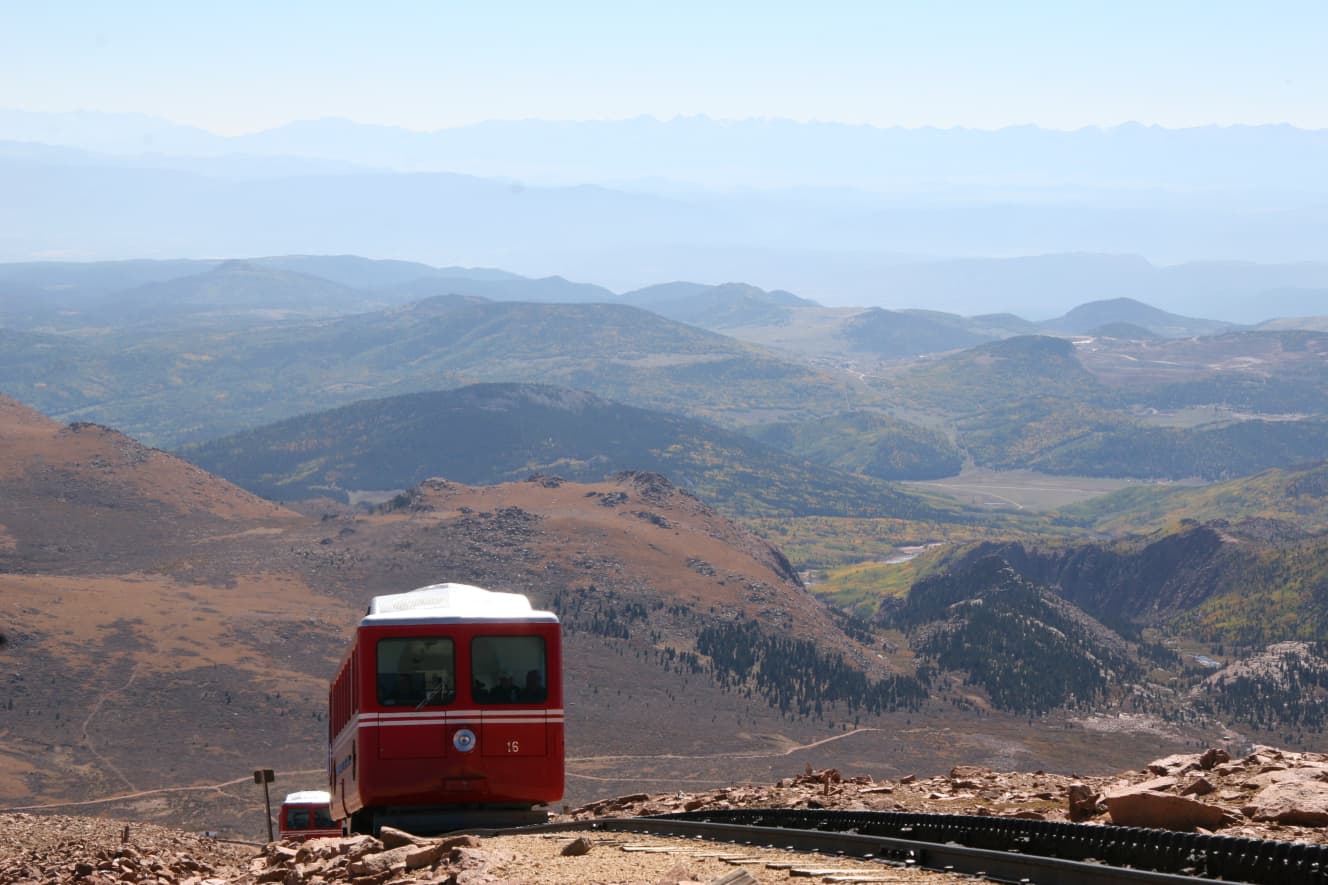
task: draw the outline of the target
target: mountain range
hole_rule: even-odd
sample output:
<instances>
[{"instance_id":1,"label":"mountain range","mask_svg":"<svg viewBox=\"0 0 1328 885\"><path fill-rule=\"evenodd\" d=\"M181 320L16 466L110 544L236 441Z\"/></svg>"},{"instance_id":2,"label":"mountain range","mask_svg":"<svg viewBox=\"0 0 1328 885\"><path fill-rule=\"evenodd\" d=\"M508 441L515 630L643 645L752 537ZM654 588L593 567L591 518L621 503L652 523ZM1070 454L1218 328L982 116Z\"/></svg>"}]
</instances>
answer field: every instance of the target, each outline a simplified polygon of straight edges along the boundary
<instances>
[{"instance_id":1,"label":"mountain range","mask_svg":"<svg viewBox=\"0 0 1328 885\"><path fill-rule=\"evenodd\" d=\"M1325 226L1324 132L1281 127L1201 127L1179 131L1132 125L1064 133L1019 126L998 131L882 129L784 121L640 120L569 123L511 120L423 134L334 120L298 122L276 130L226 138L137 116L0 113L0 260L359 252L397 260L507 267L529 276L583 279L619 292L686 278L714 285L740 279L766 289L786 288L826 304L935 309L969 315L1009 311L1043 320L1086 301L1132 296L1171 311L1245 323L1310 312L1300 306L1328 291L1319 245ZM808 160L831 155L833 166Z\"/></svg>"},{"instance_id":2,"label":"mountain range","mask_svg":"<svg viewBox=\"0 0 1328 885\"><path fill-rule=\"evenodd\" d=\"M96 421L121 428L146 443L169 446L200 442L357 401L460 388L478 382L554 384L635 408L709 421L708 443L732 454L754 444L722 435L740 431L823 468L886 480L935 478L957 473L963 464L1064 474L1170 479L1217 479L1298 463L1322 452L1328 391L1322 370L1323 332L1307 330L1258 331L1166 312L1132 299L1086 303L1055 319L1034 323L1006 313L968 317L934 311L826 308L787 292L741 285L674 284L621 294L556 278L533 280L493 269L441 268L344 256L290 256L202 263L25 264L0 266L0 291L7 293L0 388L63 420ZM865 514L868 478L839 477L859 492L793 508L807 515L834 506ZM681 469L708 490L722 472L723 500L734 503L737 458L725 458L716 472ZM661 463L648 446L633 450L637 465ZM656 452L678 442L671 430L654 439ZM386 485L397 489L422 477L407 471ZM1203 421L1181 413L1209 409ZM531 450L528 464L550 463Z\"/></svg>"},{"instance_id":3,"label":"mountain range","mask_svg":"<svg viewBox=\"0 0 1328 885\"><path fill-rule=\"evenodd\" d=\"M772 119L717 120L699 116L660 120L648 117L603 121L491 121L426 133L341 119L304 120L249 135L225 136L140 115L80 112L61 114L0 110L0 139L98 152L114 156L226 158L233 162L306 158L328 165L413 172L448 171L531 180L609 184L656 181L705 186L807 189L804 199L812 201L820 188L879 188L925 178L949 185L978 183L993 190L1140 189L1152 200L1165 199L1166 193L1146 194L1149 187L1234 190L1235 181L1252 191L1301 192L1303 199L1328 192L1328 182L1317 161L1328 146L1328 134L1287 126L1208 126L1174 129L1130 123L1065 132L1020 125L997 130L879 127Z\"/></svg>"}]
</instances>

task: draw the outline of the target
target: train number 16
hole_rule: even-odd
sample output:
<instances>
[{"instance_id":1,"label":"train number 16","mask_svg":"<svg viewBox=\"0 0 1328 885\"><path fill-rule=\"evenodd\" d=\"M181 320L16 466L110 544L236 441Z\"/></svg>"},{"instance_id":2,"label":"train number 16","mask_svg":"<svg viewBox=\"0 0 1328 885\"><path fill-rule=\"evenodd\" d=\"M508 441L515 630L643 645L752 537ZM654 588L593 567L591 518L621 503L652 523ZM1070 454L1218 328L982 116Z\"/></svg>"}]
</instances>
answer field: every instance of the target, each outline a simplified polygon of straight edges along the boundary
<instances>
[{"instance_id":1,"label":"train number 16","mask_svg":"<svg viewBox=\"0 0 1328 885\"><path fill-rule=\"evenodd\" d=\"M515 740L510 740L506 742L506 749L509 754L515 754L520 752L519 741Z\"/></svg>"}]
</instances>

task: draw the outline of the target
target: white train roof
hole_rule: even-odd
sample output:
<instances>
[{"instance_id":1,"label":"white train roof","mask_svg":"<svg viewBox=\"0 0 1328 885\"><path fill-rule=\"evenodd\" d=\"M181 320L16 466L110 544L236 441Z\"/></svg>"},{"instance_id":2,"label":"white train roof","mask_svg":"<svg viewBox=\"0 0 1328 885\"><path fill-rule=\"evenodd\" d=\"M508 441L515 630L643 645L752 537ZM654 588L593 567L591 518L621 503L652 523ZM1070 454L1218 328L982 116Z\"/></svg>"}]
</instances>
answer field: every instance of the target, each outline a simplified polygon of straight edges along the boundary
<instances>
[{"instance_id":1,"label":"white train roof","mask_svg":"<svg viewBox=\"0 0 1328 885\"><path fill-rule=\"evenodd\" d=\"M307 790L294 792L287 794L283 804L330 804L330 793L326 791Z\"/></svg>"},{"instance_id":2,"label":"white train roof","mask_svg":"<svg viewBox=\"0 0 1328 885\"><path fill-rule=\"evenodd\" d=\"M521 594L491 591L475 586L456 583L443 583L424 587L405 593L377 596L372 599L367 613L360 625L374 625L400 623L437 623L475 621L517 621L558 622L557 616L551 612L533 610L527 598Z\"/></svg>"}]
</instances>

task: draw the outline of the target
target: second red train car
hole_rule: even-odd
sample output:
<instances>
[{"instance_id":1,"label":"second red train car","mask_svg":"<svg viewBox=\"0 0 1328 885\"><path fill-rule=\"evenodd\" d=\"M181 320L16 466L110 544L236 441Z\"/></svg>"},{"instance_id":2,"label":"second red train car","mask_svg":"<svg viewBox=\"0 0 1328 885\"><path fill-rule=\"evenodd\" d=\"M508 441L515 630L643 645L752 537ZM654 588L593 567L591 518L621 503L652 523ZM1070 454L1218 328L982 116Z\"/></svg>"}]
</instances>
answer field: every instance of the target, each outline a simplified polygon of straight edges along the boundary
<instances>
[{"instance_id":1,"label":"second red train car","mask_svg":"<svg viewBox=\"0 0 1328 885\"><path fill-rule=\"evenodd\" d=\"M323 791L298 791L287 795L279 811L278 820L279 839L303 840L318 837L341 836L342 828L331 818L329 794Z\"/></svg>"},{"instance_id":2,"label":"second red train car","mask_svg":"<svg viewBox=\"0 0 1328 885\"><path fill-rule=\"evenodd\" d=\"M525 596L449 582L374 598L357 628L355 639L331 686L329 700L329 771L332 813L350 832L375 833L384 823L421 833L541 821L548 815L537 807L560 800L564 790L564 720L560 624L554 613L533 610Z\"/></svg>"}]
</instances>

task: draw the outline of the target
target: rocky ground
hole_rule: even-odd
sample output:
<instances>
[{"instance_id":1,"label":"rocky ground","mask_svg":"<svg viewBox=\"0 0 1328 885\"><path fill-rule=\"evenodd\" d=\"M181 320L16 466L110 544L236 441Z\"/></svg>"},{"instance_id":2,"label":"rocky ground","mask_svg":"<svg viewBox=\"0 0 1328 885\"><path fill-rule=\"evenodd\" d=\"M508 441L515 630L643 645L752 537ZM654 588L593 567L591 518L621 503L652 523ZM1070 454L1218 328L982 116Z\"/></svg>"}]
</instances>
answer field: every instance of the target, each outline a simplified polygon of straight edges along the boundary
<instances>
[{"instance_id":1,"label":"rocky ground","mask_svg":"<svg viewBox=\"0 0 1328 885\"><path fill-rule=\"evenodd\" d=\"M724 852L690 842L671 851L644 849L665 841L600 833L425 839L386 829L380 840L364 836L258 845L225 842L156 826L103 819L0 814L0 885L222 885L226 883L300 885L443 883L454 885L542 885L549 883L622 883L626 885L748 885L789 881L789 864L808 866L808 856L744 850L745 863L719 857ZM974 766L958 766L946 776L879 781L834 770L807 771L769 786L738 786L702 793L639 794L600 801L567 812L558 819L569 821L717 808L768 807L895 811L924 811L1082 821L1224 833L1231 836L1328 843L1328 755L1257 747L1246 756L1235 760L1219 749L1158 759L1137 770L1110 777L998 772ZM947 877L899 870L899 881ZM862 866L861 862L836 862L836 867Z\"/></svg>"}]
</instances>

